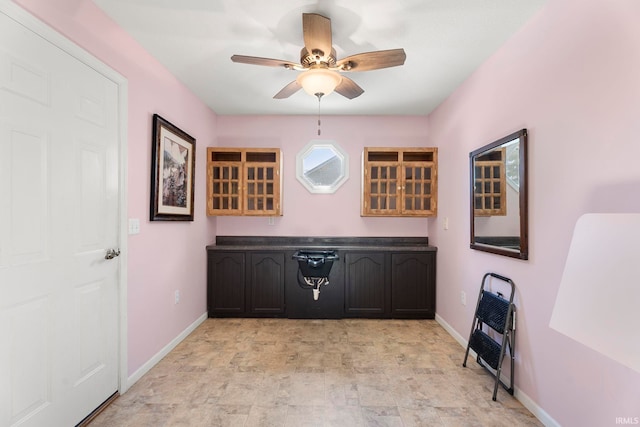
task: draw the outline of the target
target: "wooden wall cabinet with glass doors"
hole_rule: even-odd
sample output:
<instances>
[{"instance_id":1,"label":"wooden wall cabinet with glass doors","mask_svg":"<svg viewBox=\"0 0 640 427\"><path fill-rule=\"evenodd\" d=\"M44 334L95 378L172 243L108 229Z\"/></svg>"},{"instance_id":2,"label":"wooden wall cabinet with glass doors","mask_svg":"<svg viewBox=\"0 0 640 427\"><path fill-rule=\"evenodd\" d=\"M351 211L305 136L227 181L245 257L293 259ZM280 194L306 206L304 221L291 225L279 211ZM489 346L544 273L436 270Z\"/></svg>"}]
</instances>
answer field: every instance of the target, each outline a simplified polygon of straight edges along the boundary
<instances>
[{"instance_id":1,"label":"wooden wall cabinet with glass doors","mask_svg":"<svg viewBox=\"0 0 640 427\"><path fill-rule=\"evenodd\" d=\"M207 149L207 215L214 216L277 216L282 215L281 193L282 185L282 175L281 150L273 148L228 148L212 147Z\"/></svg>"},{"instance_id":2,"label":"wooden wall cabinet with glass doors","mask_svg":"<svg viewBox=\"0 0 640 427\"><path fill-rule=\"evenodd\" d=\"M427 147L397 148L365 147L363 155L363 185L361 209L361 216L398 216L433 217L437 215L437 148Z\"/></svg>"},{"instance_id":3,"label":"wooden wall cabinet with glass doors","mask_svg":"<svg viewBox=\"0 0 640 427\"><path fill-rule=\"evenodd\" d=\"M507 206L506 201L506 176L505 165L506 149L503 147L477 157L474 164L474 215L479 217L504 216L507 214L506 210Z\"/></svg>"}]
</instances>

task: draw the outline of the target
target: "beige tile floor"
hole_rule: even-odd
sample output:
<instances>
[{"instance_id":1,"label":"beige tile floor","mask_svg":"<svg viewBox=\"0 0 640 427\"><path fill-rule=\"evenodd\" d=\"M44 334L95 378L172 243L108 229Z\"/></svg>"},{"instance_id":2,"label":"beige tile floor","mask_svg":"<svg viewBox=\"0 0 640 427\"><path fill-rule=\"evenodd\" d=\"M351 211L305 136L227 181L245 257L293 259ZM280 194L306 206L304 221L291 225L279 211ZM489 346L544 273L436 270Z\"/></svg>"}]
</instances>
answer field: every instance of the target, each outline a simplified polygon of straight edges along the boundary
<instances>
[{"instance_id":1,"label":"beige tile floor","mask_svg":"<svg viewBox=\"0 0 640 427\"><path fill-rule=\"evenodd\" d=\"M290 426L294 427L315 426L492 426L540 426L539 421L515 399L500 387L497 402L492 402L493 380L472 358L465 369L461 365L465 350L434 320L376 320L208 319L169 354L92 422L90 427L111 426Z\"/></svg>"}]
</instances>

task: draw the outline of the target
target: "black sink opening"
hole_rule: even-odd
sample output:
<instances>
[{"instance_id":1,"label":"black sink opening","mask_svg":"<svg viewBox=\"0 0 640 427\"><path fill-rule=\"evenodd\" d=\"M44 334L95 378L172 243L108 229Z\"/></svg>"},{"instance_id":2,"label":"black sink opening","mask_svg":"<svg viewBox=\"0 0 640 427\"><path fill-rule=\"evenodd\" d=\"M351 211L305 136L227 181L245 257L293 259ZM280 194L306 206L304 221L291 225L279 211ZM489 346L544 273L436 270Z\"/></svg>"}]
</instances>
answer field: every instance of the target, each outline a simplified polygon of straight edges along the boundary
<instances>
[{"instance_id":1,"label":"black sink opening","mask_svg":"<svg viewBox=\"0 0 640 427\"><path fill-rule=\"evenodd\" d=\"M337 251L331 250L298 250L293 254L292 258L297 260L298 262L299 269L303 277L310 278L328 278L334 261L338 260L339 258Z\"/></svg>"}]
</instances>

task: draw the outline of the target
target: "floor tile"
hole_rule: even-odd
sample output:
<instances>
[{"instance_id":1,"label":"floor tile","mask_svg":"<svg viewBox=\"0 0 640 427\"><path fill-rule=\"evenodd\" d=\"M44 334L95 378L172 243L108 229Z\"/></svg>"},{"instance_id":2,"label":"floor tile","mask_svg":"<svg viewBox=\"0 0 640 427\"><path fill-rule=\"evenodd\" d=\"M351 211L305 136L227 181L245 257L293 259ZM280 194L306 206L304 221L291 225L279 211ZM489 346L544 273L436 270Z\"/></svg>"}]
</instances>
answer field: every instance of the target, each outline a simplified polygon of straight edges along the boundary
<instances>
[{"instance_id":1,"label":"floor tile","mask_svg":"<svg viewBox=\"0 0 640 427\"><path fill-rule=\"evenodd\" d=\"M92 421L91 427L179 427L183 426L294 427L334 427L395 426L411 427L478 426L484 427L541 426L540 422L515 399L500 387L495 403L492 398L494 379L472 359L463 369L464 349L434 320L386 320L372 319L312 320L276 319L207 319L149 372Z\"/></svg>"}]
</instances>

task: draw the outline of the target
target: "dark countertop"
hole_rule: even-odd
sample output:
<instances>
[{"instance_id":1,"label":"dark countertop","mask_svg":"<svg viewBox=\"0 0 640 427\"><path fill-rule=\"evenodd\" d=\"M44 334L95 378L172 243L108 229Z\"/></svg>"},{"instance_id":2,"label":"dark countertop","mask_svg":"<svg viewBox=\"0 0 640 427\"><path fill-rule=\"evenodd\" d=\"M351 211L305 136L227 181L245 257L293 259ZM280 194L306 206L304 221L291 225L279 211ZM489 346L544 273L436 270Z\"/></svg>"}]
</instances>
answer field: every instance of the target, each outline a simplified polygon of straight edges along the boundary
<instances>
[{"instance_id":1,"label":"dark countertop","mask_svg":"<svg viewBox=\"0 0 640 427\"><path fill-rule=\"evenodd\" d=\"M304 250L343 250L356 251L360 250L373 251L399 251L414 252L437 251L437 248L428 244L428 237L298 237L276 236L218 236L215 243L206 247L207 251L227 251L232 250L236 251L257 250L283 250L287 251Z\"/></svg>"}]
</instances>

